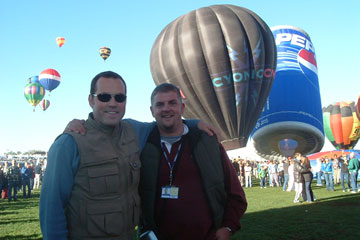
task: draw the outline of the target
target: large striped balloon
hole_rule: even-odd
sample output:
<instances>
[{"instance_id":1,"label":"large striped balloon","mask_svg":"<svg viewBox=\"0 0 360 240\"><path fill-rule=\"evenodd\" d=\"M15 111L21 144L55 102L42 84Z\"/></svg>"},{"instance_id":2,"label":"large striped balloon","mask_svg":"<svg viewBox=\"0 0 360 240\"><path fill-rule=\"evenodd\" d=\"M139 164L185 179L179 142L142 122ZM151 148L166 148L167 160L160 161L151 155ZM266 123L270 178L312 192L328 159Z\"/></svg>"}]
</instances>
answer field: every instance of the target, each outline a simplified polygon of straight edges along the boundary
<instances>
[{"instance_id":1,"label":"large striped balloon","mask_svg":"<svg viewBox=\"0 0 360 240\"><path fill-rule=\"evenodd\" d=\"M41 84L44 88L50 92L55 89L59 85L61 81L61 77L59 73L56 70L52 69L45 69L45 70L41 72L39 76L39 80Z\"/></svg>"},{"instance_id":2,"label":"large striped balloon","mask_svg":"<svg viewBox=\"0 0 360 240\"><path fill-rule=\"evenodd\" d=\"M50 106L50 101L46 99L43 99L39 104L40 108L44 111Z\"/></svg>"},{"instance_id":3,"label":"large striped balloon","mask_svg":"<svg viewBox=\"0 0 360 240\"><path fill-rule=\"evenodd\" d=\"M328 139L333 145L337 149L353 149L357 142L360 136L360 122L356 114L355 106L355 102L346 102L344 101L335 103L323 108L323 115L324 127L325 133Z\"/></svg>"},{"instance_id":4,"label":"large striped balloon","mask_svg":"<svg viewBox=\"0 0 360 240\"><path fill-rule=\"evenodd\" d=\"M24 95L26 99L32 106L36 107L37 104L43 99L45 94L45 90L43 86L39 83L31 83L26 85L24 91Z\"/></svg>"}]
</instances>

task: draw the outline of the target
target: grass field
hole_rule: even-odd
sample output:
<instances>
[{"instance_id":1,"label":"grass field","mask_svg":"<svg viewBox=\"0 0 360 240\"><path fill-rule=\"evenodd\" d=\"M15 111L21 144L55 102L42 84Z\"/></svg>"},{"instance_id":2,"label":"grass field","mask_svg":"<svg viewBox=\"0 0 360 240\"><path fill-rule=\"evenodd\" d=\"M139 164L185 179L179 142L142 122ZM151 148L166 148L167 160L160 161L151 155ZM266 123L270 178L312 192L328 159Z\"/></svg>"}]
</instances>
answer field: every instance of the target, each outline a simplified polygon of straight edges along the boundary
<instances>
[{"instance_id":1,"label":"grass field","mask_svg":"<svg viewBox=\"0 0 360 240\"><path fill-rule=\"evenodd\" d=\"M232 240L239 239L263 240L270 239L289 239L294 240L317 239L341 240L344 239L360 239L360 193L355 194L343 193L339 184L335 188L335 192L328 192L325 187L319 187L313 186L314 193L317 199L316 203L302 203L294 204L293 200L296 192L283 192L281 188L271 188L261 189L256 181L254 187L245 189L246 195L248 202L248 208L242 220L242 229L232 237ZM0 239L9 240L19 239L23 240L42 239L39 223L38 214L39 192L38 190L33 193L33 198L29 199L23 199L21 192L17 202L9 202L6 200L0 200Z\"/></svg>"}]
</instances>

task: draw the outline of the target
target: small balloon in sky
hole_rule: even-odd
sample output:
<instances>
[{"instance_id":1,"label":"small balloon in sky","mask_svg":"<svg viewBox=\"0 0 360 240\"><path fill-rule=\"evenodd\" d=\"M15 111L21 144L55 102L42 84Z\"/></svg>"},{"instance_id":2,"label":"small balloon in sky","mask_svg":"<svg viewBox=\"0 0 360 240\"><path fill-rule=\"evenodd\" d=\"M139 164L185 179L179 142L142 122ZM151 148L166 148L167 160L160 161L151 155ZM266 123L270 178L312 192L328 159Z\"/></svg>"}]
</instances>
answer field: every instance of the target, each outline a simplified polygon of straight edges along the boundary
<instances>
[{"instance_id":1,"label":"small balloon in sky","mask_svg":"<svg viewBox=\"0 0 360 240\"><path fill-rule=\"evenodd\" d=\"M40 108L44 111L50 106L50 101L46 99L43 99L39 104Z\"/></svg>"},{"instance_id":2,"label":"small balloon in sky","mask_svg":"<svg viewBox=\"0 0 360 240\"><path fill-rule=\"evenodd\" d=\"M100 48L99 52L100 56L104 59L104 62L111 54L111 49L107 47L103 46L105 47Z\"/></svg>"},{"instance_id":3,"label":"small balloon in sky","mask_svg":"<svg viewBox=\"0 0 360 240\"><path fill-rule=\"evenodd\" d=\"M39 83L30 83L26 85L24 91L24 95L27 101L34 107L33 111L35 111L35 108L44 97L45 93L45 90L43 86Z\"/></svg>"},{"instance_id":4,"label":"small balloon in sky","mask_svg":"<svg viewBox=\"0 0 360 240\"><path fill-rule=\"evenodd\" d=\"M66 41L64 37L57 37L56 40L57 45L60 47L62 47L64 45L65 41Z\"/></svg>"},{"instance_id":5,"label":"small balloon in sky","mask_svg":"<svg viewBox=\"0 0 360 240\"><path fill-rule=\"evenodd\" d=\"M38 75L34 76L28 78L28 83L40 83L39 80L39 79Z\"/></svg>"}]
</instances>

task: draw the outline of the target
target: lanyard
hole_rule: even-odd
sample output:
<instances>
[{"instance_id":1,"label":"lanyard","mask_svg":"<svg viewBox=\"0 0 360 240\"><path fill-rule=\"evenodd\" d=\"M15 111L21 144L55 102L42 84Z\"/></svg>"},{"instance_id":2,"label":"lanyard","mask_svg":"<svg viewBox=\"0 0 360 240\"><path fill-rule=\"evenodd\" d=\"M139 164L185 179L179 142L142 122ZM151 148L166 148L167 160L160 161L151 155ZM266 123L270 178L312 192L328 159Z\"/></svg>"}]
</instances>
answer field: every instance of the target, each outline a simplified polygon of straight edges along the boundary
<instances>
[{"instance_id":1,"label":"lanyard","mask_svg":"<svg viewBox=\"0 0 360 240\"><path fill-rule=\"evenodd\" d=\"M176 154L174 158L173 164L172 165L169 159L170 155L170 153L168 157L168 152L166 148L165 143L162 143L161 146L163 150L164 156L170 169L170 177L169 175L170 181L169 179L170 183L169 185L171 186L172 185L173 175L173 170L177 160L177 158L179 154L181 147L182 144L180 143L177 150ZM170 152L171 154L171 149Z\"/></svg>"}]
</instances>

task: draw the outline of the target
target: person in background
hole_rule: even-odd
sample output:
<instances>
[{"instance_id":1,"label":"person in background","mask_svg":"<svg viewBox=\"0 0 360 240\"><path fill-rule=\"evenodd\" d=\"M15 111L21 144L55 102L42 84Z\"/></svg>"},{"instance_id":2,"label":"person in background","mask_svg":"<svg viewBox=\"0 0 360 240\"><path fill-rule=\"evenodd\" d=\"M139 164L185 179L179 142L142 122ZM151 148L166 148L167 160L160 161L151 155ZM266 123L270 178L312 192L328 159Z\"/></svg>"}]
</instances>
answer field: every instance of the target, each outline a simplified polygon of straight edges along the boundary
<instances>
[{"instance_id":1,"label":"person in background","mask_svg":"<svg viewBox=\"0 0 360 240\"><path fill-rule=\"evenodd\" d=\"M358 172L360 168L360 163L358 159L356 157L355 159L355 154L356 153L352 152L350 154L350 159L349 163L348 168L351 178L351 185L352 189L351 193L356 193L358 190L360 193L360 188L358 188L358 184L357 182L358 176Z\"/></svg>"},{"instance_id":2,"label":"person in background","mask_svg":"<svg viewBox=\"0 0 360 240\"><path fill-rule=\"evenodd\" d=\"M325 160L326 161L322 163L322 172L324 173L326 185L328 191L334 191L333 176L333 164L326 155Z\"/></svg>"},{"instance_id":3,"label":"person in background","mask_svg":"<svg viewBox=\"0 0 360 240\"><path fill-rule=\"evenodd\" d=\"M278 175L278 171L277 164L273 163L275 162L271 160L268 166L268 171L271 185L269 186L274 187L275 183L278 188L279 186Z\"/></svg>"},{"instance_id":4,"label":"person in background","mask_svg":"<svg viewBox=\"0 0 360 240\"><path fill-rule=\"evenodd\" d=\"M245 176L245 186L246 188L251 187L252 187L252 168L249 161L246 161L245 168L244 166Z\"/></svg>"},{"instance_id":5,"label":"person in background","mask_svg":"<svg viewBox=\"0 0 360 240\"><path fill-rule=\"evenodd\" d=\"M13 200L16 201L17 201L17 194L18 186L20 185L21 181L21 172L19 168L16 163L16 160L13 159L12 161L12 165L7 168L6 177L8 181L8 200L9 202Z\"/></svg>"},{"instance_id":6,"label":"person in background","mask_svg":"<svg viewBox=\"0 0 360 240\"><path fill-rule=\"evenodd\" d=\"M350 192L351 187L349 179L349 171L348 167L349 163L346 154L343 153L341 157L340 156L339 160L341 171L340 176L340 180L343 192L345 192L346 188L344 183L346 179L347 188L347 191Z\"/></svg>"},{"instance_id":7,"label":"person in background","mask_svg":"<svg viewBox=\"0 0 360 240\"><path fill-rule=\"evenodd\" d=\"M30 180L32 173L28 162L25 162L25 163L21 170L22 181L23 193L23 197L26 198L30 198L31 196L31 191ZM29 191L26 191L26 187L27 189Z\"/></svg>"},{"instance_id":8,"label":"person in background","mask_svg":"<svg viewBox=\"0 0 360 240\"><path fill-rule=\"evenodd\" d=\"M339 158L338 159L337 154L334 154L333 161L333 178L334 178L333 180L334 184L339 184L340 182L340 175L341 171L340 167Z\"/></svg>"},{"instance_id":9,"label":"person in background","mask_svg":"<svg viewBox=\"0 0 360 240\"><path fill-rule=\"evenodd\" d=\"M266 165L261 165L260 168L259 176L260 178L260 187L262 188L266 188L266 180L267 170Z\"/></svg>"},{"instance_id":10,"label":"person in background","mask_svg":"<svg viewBox=\"0 0 360 240\"><path fill-rule=\"evenodd\" d=\"M2 191L0 191L1 195L1 199L4 199L8 198L8 178L7 180L6 174L8 167L8 163L6 160L5 163L2 170L3 170L3 174L4 174L3 176Z\"/></svg>"},{"instance_id":11,"label":"person in background","mask_svg":"<svg viewBox=\"0 0 360 240\"><path fill-rule=\"evenodd\" d=\"M309 159L305 156L302 156L301 159L301 165L303 166L302 175L303 176L305 185L304 185L306 196L306 200L308 203L313 202L315 198L311 187L311 183L313 178L313 173L312 173Z\"/></svg>"},{"instance_id":12,"label":"person in background","mask_svg":"<svg viewBox=\"0 0 360 240\"><path fill-rule=\"evenodd\" d=\"M239 164L240 173L239 180L242 187L245 185L245 167L244 160L242 159L240 159Z\"/></svg>"},{"instance_id":13,"label":"person in background","mask_svg":"<svg viewBox=\"0 0 360 240\"><path fill-rule=\"evenodd\" d=\"M3 189L3 186L5 189L5 180L6 182L5 175L3 170L3 166L0 162L0 195Z\"/></svg>"},{"instance_id":14,"label":"person in background","mask_svg":"<svg viewBox=\"0 0 360 240\"><path fill-rule=\"evenodd\" d=\"M289 166L289 159L291 159L289 156L288 158L284 160L283 165L284 172L284 176L283 191L287 191L286 190L288 186L289 176L288 170Z\"/></svg>"},{"instance_id":15,"label":"person in background","mask_svg":"<svg viewBox=\"0 0 360 240\"><path fill-rule=\"evenodd\" d=\"M317 182L317 186L322 186L322 168L323 158L318 158L316 161L316 165L314 171L316 172Z\"/></svg>"},{"instance_id":16,"label":"person in background","mask_svg":"<svg viewBox=\"0 0 360 240\"><path fill-rule=\"evenodd\" d=\"M34 180L34 188L37 189L39 188L40 184L40 178L42 171L40 163L38 163L34 168L35 177Z\"/></svg>"},{"instance_id":17,"label":"person in background","mask_svg":"<svg viewBox=\"0 0 360 240\"><path fill-rule=\"evenodd\" d=\"M29 167L28 167L31 173L30 180L30 189L33 190L34 184L35 173L34 168L34 163L32 162L30 162Z\"/></svg>"},{"instance_id":18,"label":"person in background","mask_svg":"<svg viewBox=\"0 0 360 240\"><path fill-rule=\"evenodd\" d=\"M22 176L21 179L17 186L17 189L18 193L22 191L23 185ZM20 170L21 175L23 173L21 172L23 167L24 167L24 163L17 162L17 165Z\"/></svg>"},{"instance_id":19,"label":"person in background","mask_svg":"<svg viewBox=\"0 0 360 240\"><path fill-rule=\"evenodd\" d=\"M232 163L235 169L237 175L239 179L240 182L240 173L239 160L238 159L240 158L236 158L232 161L234 162Z\"/></svg>"},{"instance_id":20,"label":"person in background","mask_svg":"<svg viewBox=\"0 0 360 240\"><path fill-rule=\"evenodd\" d=\"M281 187L283 185L284 177L284 162L285 161L281 160L280 161L277 166L278 166L278 176L279 186Z\"/></svg>"},{"instance_id":21,"label":"person in background","mask_svg":"<svg viewBox=\"0 0 360 240\"><path fill-rule=\"evenodd\" d=\"M295 192L296 190L295 198L293 202L295 203L299 203L299 199L302 194L304 187L303 189L303 185L304 179L303 174L305 171L305 170L302 164L302 157L300 153L295 153L294 168L294 174Z\"/></svg>"},{"instance_id":22,"label":"person in background","mask_svg":"<svg viewBox=\"0 0 360 240\"><path fill-rule=\"evenodd\" d=\"M288 170L289 175L289 179L287 191L289 192L293 190L294 188L294 159L291 159L290 162Z\"/></svg>"},{"instance_id":23,"label":"person in background","mask_svg":"<svg viewBox=\"0 0 360 240\"><path fill-rule=\"evenodd\" d=\"M252 162L253 176L255 176L256 179L259 179L258 172L258 168L259 162L258 161L254 161Z\"/></svg>"}]
</instances>

